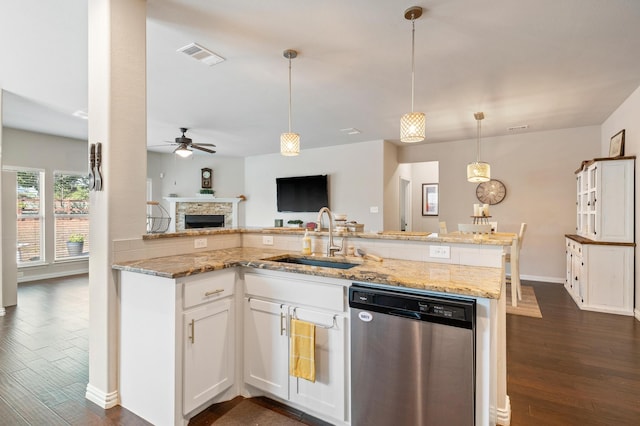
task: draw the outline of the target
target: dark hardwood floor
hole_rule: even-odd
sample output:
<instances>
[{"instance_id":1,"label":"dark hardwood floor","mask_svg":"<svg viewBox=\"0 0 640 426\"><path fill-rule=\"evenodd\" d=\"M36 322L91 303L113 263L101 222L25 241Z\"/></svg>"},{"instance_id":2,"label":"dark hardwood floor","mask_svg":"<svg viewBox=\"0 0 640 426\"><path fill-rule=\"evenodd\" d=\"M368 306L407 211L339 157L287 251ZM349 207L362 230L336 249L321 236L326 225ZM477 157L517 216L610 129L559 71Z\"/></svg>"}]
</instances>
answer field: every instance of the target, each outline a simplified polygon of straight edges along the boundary
<instances>
[{"instance_id":1,"label":"dark hardwood floor","mask_svg":"<svg viewBox=\"0 0 640 426\"><path fill-rule=\"evenodd\" d=\"M640 425L640 323L631 317L580 311L560 284L522 282L534 287L543 315L542 319L507 315L507 345L508 391L512 406L512 426L546 425ZM84 398L88 375L88 293L86 276L78 276L19 285L19 306L8 308L6 316L0 318L0 425L145 425L149 424L120 406L105 411ZM210 425L242 399L237 399L213 406L191 420L190 425ZM260 397L255 402L309 425L323 424L305 414Z\"/></svg>"},{"instance_id":2,"label":"dark hardwood floor","mask_svg":"<svg viewBox=\"0 0 640 426\"><path fill-rule=\"evenodd\" d=\"M631 317L584 311L580 311L560 284L522 282L533 287L543 315L542 319L511 315L507 315L507 347L508 391L512 406L512 426L546 425L640 425L640 322Z\"/></svg>"}]
</instances>

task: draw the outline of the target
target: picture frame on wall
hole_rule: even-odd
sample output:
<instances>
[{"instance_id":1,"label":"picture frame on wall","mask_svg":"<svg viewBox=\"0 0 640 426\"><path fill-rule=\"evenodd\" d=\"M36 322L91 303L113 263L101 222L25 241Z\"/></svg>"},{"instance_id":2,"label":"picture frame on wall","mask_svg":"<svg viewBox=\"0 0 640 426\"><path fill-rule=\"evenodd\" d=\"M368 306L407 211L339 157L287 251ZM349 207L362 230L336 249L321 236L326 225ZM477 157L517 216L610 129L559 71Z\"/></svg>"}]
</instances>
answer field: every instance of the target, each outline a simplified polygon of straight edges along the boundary
<instances>
[{"instance_id":1,"label":"picture frame on wall","mask_svg":"<svg viewBox=\"0 0 640 426\"><path fill-rule=\"evenodd\" d=\"M625 129L623 129L614 135L610 140L609 157L615 157L624 156Z\"/></svg>"},{"instance_id":2,"label":"picture frame on wall","mask_svg":"<svg viewBox=\"0 0 640 426\"><path fill-rule=\"evenodd\" d=\"M422 216L438 216L439 204L438 183L428 183L426 184L422 184Z\"/></svg>"}]
</instances>

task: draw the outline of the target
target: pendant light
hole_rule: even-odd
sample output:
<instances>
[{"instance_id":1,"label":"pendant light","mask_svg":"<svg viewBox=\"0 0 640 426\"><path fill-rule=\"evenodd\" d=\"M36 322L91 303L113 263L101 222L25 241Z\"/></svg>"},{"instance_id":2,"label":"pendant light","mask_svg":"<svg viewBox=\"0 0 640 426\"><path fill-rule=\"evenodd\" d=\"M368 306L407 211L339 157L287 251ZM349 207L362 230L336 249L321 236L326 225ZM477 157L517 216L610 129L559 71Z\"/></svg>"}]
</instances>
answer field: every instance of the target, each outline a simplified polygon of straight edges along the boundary
<instances>
[{"instance_id":1,"label":"pendant light","mask_svg":"<svg viewBox=\"0 0 640 426\"><path fill-rule=\"evenodd\" d=\"M480 161L480 148L481 126L481 122L484 118L484 112L474 113L474 117L477 121L477 156L476 161L468 164L467 169L467 181L475 183L482 182L486 182L490 180L490 166L488 163Z\"/></svg>"},{"instance_id":2,"label":"pendant light","mask_svg":"<svg viewBox=\"0 0 640 426\"><path fill-rule=\"evenodd\" d=\"M400 128L401 126L401 142L410 143L419 142L425 140L425 133L426 121L425 114L421 112L414 112L415 59L415 20L421 17L423 8L415 6L406 10L404 14L405 19L411 20L412 26L412 54L411 89L411 112L404 115L401 119Z\"/></svg>"},{"instance_id":3,"label":"pendant light","mask_svg":"<svg viewBox=\"0 0 640 426\"><path fill-rule=\"evenodd\" d=\"M295 156L299 154L300 148L300 139L299 134L291 132L291 60L297 57L298 52L294 50L288 49L283 52L284 57L289 60L289 111L288 115L289 125L289 131L286 133L282 133L280 139L280 151L283 156Z\"/></svg>"}]
</instances>

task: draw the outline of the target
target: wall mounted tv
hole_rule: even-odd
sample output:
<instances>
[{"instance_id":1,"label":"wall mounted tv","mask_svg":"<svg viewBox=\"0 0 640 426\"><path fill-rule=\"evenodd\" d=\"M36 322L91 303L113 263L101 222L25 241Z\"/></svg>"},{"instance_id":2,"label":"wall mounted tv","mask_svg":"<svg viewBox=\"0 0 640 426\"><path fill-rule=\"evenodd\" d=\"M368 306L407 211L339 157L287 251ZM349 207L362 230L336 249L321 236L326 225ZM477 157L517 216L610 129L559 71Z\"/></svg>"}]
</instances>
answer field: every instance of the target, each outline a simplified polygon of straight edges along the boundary
<instances>
[{"instance_id":1,"label":"wall mounted tv","mask_svg":"<svg viewBox=\"0 0 640 426\"><path fill-rule=\"evenodd\" d=\"M276 178L277 194L277 208L278 212L317 212L323 207L328 205L328 182L327 175L314 175L312 176L304 176Z\"/></svg>"}]
</instances>

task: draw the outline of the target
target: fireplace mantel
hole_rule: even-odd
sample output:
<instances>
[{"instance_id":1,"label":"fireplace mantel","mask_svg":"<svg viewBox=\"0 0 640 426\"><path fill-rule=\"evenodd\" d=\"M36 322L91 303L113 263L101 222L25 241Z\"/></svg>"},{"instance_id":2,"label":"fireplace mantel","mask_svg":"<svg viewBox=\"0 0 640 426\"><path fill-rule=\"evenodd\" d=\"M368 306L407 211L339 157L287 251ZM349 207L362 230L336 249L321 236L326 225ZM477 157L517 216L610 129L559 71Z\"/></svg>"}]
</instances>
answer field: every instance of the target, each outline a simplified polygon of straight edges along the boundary
<instances>
[{"instance_id":1,"label":"fireplace mantel","mask_svg":"<svg viewBox=\"0 0 640 426\"><path fill-rule=\"evenodd\" d=\"M238 203L243 200L240 198L221 198L209 196L204 196L200 197L196 196L197 197L164 197L165 200L169 202L169 212L171 219L168 232L176 232L177 215L176 215L178 203L195 203L199 204L208 203L232 203L232 216L231 227L238 227Z\"/></svg>"}]
</instances>

